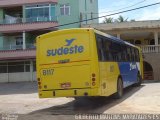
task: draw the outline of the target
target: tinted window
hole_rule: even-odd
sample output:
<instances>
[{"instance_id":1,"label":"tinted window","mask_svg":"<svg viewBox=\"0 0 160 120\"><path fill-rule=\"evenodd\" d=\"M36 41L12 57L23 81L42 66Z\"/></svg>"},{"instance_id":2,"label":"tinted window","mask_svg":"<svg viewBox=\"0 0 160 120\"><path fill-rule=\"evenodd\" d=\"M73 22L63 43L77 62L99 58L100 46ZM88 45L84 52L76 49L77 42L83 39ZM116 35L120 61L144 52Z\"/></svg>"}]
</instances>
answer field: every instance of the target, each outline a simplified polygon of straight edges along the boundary
<instances>
[{"instance_id":1,"label":"tinted window","mask_svg":"<svg viewBox=\"0 0 160 120\"><path fill-rule=\"evenodd\" d=\"M106 61L113 61L113 56L111 50L112 42L107 39L105 39L104 45L105 49Z\"/></svg>"},{"instance_id":2,"label":"tinted window","mask_svg":"<svg viewBox=\"0 0 160 120\"><path fill-rule=\"evenodd\" d=\"M7 73L7 65L0 65L0 73Z\"/></svg>"},{"instance_id":3,"label":"tinted window","mask_svg":"<svg viewBox=\"0 0 160 120\"><path fill-rule=\"evenodd\" d=\"M139 50L137 49L135 49L135 61L138 62L140 61L139 54Z\"/></svg>"},{"instance_id":4,"label":"tinted window","mask_svg":"<svg viewBox=\"0 0 160 120\"><path fill-rule=\"evenodd\" d=\"M99 35L96 35L97 43L97 49L99 61L106 61L123 62L130 62L139 61L139 53L138 49L135 48L128 45L122 44L124 43L119 43L114 41L109 38Z\"/></svg>"},{"instance_id":5,"label":"tinted window","mask_svg":"<svg viewBox=\"0 0 160 120\"><path fill-rule=\"evenodd\" d=\"M97 45L98 55L99 61L105 61L106 57L105 55L104 42L102 41L104 41L102 37L97 37Z\"/></svg>"},{"instance_id":6,"label":"tinted window","mask_svg":"<svg viewBox=\"0 0 160 120\"><path fill-rule=\"evenodd\" d=\"M122 47L121 51L122 61L125 61L123 62L127 61L127 48L124 44L123 46L122 44L121 49Z\"/></svg>"}]
</instances>

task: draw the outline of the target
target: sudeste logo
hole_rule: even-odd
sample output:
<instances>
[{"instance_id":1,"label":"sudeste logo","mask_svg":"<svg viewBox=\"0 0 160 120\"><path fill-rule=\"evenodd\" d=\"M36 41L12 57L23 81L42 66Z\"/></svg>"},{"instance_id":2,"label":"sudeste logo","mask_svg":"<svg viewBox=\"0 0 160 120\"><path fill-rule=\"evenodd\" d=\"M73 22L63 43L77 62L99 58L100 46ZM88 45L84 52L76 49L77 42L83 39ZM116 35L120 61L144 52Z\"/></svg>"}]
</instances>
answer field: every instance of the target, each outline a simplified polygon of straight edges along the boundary
<instances>
[{"instance_id":1,"label":"sudeste logo","mask_svg":"<svg viewBox=\"0 0 160 120\"><path fill-rule=\"evenodd\" d=\"M137 68L136 64L130 63L130 71L136 69L137 69Z\"/></svg>"},{"instance_id":2,"label":"sudeste logo","mask_svg":"<svg viewBox=\"0 0 160 120\"><path fill-rule=\"evenodd\" d=\"M57 56L72 54L82 53L84 50L84 46L80 45L79 46L77 45L70 46L72 45L72 43L77 39L73 38L71 39L67 39L65 40L66 44L63 46L59 48L47 50L47 56L54 56L59 55Z\"/></svg>"},{"instance_id":3,"label":"sudeste logo","mask_svg":"<svg viewBox=\"0 0 160 120\"><path fill-rule=\"evenodd\" d=\"M66 40L67 44L64 46L70 46L74 40L77 40L73 38L69 40L67 38Z\"/></svg>"}]
</instances>

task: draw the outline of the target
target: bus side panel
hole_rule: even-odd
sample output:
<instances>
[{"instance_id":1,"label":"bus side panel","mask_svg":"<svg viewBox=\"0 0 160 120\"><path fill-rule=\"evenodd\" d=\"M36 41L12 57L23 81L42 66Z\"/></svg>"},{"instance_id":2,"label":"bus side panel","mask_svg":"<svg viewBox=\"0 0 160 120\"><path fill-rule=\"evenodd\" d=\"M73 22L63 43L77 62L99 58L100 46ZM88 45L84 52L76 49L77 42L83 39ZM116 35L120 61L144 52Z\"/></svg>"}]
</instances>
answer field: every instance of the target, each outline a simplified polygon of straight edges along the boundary
<instances>
[{"instance_id":1,"label":"bus side panel","mask_svg":"<svg viewBox=\"0 0 160 120\"><path fill-rule=\"evenodd\" d=\"M137 75L139 70L139 66L136 65L139 65L135 62L119 62L119 66L121 77L122 75L123 82L123 86L126 87L133 84L137 82Z\"/></svg>"},{"instance_id":2,"label":"bus side panel","mask_svg":"<svg viewBox=\"0 0 160 120\"><path fill-rule=\"evenodd\" d=\"M99 63L100 69L100 73L101 85L101 89L102 93L101 96L108 96L113 94L117 92L117 81L118 77L120 74L118 63L114 62L101 62Z\"/></svg>"}]
</instances>

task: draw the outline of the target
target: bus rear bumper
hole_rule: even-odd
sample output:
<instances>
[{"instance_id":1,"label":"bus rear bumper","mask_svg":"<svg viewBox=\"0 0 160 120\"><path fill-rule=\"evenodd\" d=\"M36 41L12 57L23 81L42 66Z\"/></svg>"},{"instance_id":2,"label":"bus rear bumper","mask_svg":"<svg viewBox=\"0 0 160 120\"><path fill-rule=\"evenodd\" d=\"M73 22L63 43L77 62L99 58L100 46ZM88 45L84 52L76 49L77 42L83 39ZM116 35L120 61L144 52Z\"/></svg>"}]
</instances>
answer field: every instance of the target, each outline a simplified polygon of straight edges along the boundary
<instances>
[{"instance_id":1,"label":"bus rear bumper","mask_svg":"<svg viewBox=\"0 0 160 120\"><path fill-rule=\"evenodd\" d=\"M42 98L47 98L62 97L72 97L87 96L100 96L100 93L98 88L90 88L86 89L72 89L58 90L51 90L39 91L39 97Z\"/></svg>"}]
</instances>

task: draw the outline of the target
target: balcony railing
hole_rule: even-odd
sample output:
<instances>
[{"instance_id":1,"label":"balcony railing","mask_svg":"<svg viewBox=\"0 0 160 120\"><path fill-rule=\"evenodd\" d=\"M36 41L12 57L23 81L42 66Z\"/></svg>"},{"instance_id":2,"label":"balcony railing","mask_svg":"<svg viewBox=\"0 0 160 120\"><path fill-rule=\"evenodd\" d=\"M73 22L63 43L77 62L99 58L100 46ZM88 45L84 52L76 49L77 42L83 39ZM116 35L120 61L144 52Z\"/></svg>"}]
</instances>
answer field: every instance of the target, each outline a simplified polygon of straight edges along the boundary
<instances>
[{"instance_id":1,"label":"balcony railing","mask_svg":"<svg viewBox=\"0 0 160 120\"><path fill-rule=\"evenodd\" d=\"M22 50L23 49L23 45L6 45L2 47L0 47L0 50ZM35 49L36 48L34 44L26 44L26 49Z\"/></svg>"},{"instance_id":2,"label":"balcony railing","mask_svg":"<svg viewBox=\"0 0 160 120\"><path fill-rule=\"evenodd\" d=\"M160 53L160 45L147 45L143 46L139 46L141 47L143 53Z\"/></svg>"},{"instance_id":3,"label":"balcony railing","mask_svg":"<svg viewBox=\"0 0 160 120\"><path fill-rule=\"evenodd\" d=\"M54 17L50 16L48 17L39 17L25 18L16 18L6 19L0 20L0 24L10 24L25 23L40 22L46 22L55 21L56 22L57 21L57 17L55 15Z\"/></svg>"}]
</instances>

